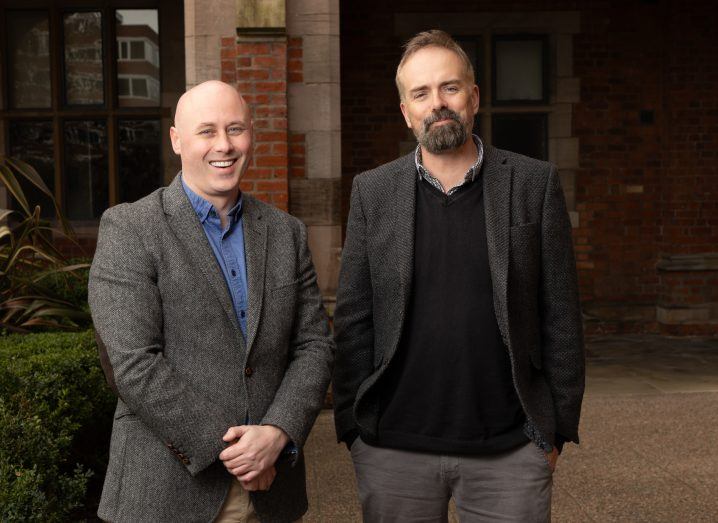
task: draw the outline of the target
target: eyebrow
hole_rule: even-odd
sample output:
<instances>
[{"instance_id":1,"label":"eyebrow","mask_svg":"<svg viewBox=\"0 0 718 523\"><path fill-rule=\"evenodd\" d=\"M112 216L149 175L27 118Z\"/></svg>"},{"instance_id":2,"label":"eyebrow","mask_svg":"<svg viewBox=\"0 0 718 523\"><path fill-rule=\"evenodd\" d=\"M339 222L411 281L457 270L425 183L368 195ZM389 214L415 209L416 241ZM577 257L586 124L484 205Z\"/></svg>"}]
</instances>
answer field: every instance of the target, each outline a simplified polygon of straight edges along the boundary
<instances>
[{"instance_id":1,"label":"eyebrow","mask_svg":"<svg viewBox=\"0 0 718 523\"><path fill-rule=\"evenodd\" d=\"M451 79L443 82L439 85L439 87L443 87L448 85L460 83L462 79L456 78L455 79ZM428 85L422 85L420 86L419 86L409 90L409 93L413 93L428 89Z\"/></svg>"},{"instance_id":2,"label":"eyebrow","mask_svg":"<svg viewBox=\"0 0 718 523\"><path fill-rule=\"evenodd\" d=\"M196 128L197 129L208 127L212 127L213 128L218 126L213 122L203 122L199 124L198 124ZM227 127L231 126L238 125L245 127L246 127L246 123L242 121L232 121L227 124Z\"/></svg>"}]
</instances>

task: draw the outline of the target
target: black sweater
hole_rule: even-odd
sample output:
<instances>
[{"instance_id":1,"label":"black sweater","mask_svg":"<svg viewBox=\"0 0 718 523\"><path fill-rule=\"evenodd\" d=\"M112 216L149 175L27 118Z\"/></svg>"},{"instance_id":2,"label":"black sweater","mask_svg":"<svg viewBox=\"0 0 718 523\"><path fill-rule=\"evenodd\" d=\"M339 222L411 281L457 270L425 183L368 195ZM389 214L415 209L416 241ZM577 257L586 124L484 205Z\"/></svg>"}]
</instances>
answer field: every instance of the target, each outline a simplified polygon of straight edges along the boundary
<instances>
[{"instance_id":1,"label":"black sweater","mask_svg":"<svg viewBox=\"0 0 718 523\"><path fill-rule=\"evenodd\" d=\"M418 181L414 257L414 277L407 318L397 354L380 385L381 407L377 443L381 446L420 451L469 454L494 453L508 450L528 441L523 432L525 417L513 386L508 352L502 341L495 316L486 237L482 184L479 178L448 197L424 181Z\"/></svg>"}]
</instances>

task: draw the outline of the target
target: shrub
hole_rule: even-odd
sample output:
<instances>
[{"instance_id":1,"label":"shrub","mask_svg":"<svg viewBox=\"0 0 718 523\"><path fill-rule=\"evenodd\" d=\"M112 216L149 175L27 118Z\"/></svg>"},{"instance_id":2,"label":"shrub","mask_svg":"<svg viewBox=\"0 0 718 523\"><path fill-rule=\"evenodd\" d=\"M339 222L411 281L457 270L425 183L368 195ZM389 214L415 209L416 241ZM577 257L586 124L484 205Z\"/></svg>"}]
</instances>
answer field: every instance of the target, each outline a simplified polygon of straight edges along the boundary
<instances>
[{"instance_id":1,"label":"shrub","mask_svg":"<svg viewBox=\"0 0 718 523\"><path fill-rule=\"evenodd\" d=\"M64 521L87 513L87 498L97 494L105 471L107 449L115 401L106 384L99 362L92 330L79 333L43 333L0 337L0 480L0 521Z\"/></svg>"}]
</instances>

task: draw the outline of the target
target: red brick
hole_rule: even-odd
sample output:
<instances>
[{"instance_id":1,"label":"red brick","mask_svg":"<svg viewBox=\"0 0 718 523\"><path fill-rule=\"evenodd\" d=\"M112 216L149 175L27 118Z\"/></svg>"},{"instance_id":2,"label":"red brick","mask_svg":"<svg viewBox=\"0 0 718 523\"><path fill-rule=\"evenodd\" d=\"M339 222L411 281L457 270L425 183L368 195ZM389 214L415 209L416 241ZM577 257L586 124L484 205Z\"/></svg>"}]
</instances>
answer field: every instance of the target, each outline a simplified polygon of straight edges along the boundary
<instances>
[{"instance_id":1,"label":"red brick","mask_svg":"<svg viewBox=\"0 0 718 523\"><path fill-rule=\"evenodd\" d=\"M286 156L262 156L255 158L257 166L262 167L283 166L287 165L287 160Z\"/></svg>"},{"instance_id":2,"label":"red brick","mask_svg":"<svg viewBox=\"0 0 718 523\"><path fill-rule=\"evenodd\" d=\"M286 180L272 180L270 181L262 181L256 182L256 190L260 191L275 192L287 191L287 184Z\"/></svg>"},{"instance_id":3,"label":"red brick","mask_svg":"<svg viewBox=\"0 0 718 523\"><path fill-rule=\"evenodd\" d=\"M287 137L286 131L284 132L267 131L263 132L255 133L255 138L256 142L277 142L286 141Z\"/></svg>"},{"instance_id":4,"label":"red brick","mask_svg":"<svg viewBox=\"0 0 718 523\"><path fill-rule=\"evenodd\" d=\"M246 81L251 80L268 80L271 74L267 71L247 69L238 69L237 73L237 77L242 80Z\"/></svg>"},{"instance_id":5,"label":"red brick","mask_svg":"<svg viewBox=\"0 0 718 523\"><path fill-rule=\"evenodd\" d=\"M257 82L255 87L258 92L286 92L286 82L274 81L276 82Z\"/></svg>"},{"instance_id":6,"label":"red brick","mask_svg":"<svg viewBox=\"0 0 718 523\"><path fill-rule=\"evenodd\" d=\"M276 57L272 56L258 56L253 58L253 65L254 67L270 69L284 66L284 60L281 60Z\"/></svg>"},{"instance_id":7,"label":"red brick","mask_svg":"<svg viewBox=\"0 0 718 523\"><path fill-rule=\"evenodd\" d=\"M237 43L237 51L238 55L245 55L250 56L265 55L270 53L270 45L265 43Z\"/></svg>"}]
</instances>

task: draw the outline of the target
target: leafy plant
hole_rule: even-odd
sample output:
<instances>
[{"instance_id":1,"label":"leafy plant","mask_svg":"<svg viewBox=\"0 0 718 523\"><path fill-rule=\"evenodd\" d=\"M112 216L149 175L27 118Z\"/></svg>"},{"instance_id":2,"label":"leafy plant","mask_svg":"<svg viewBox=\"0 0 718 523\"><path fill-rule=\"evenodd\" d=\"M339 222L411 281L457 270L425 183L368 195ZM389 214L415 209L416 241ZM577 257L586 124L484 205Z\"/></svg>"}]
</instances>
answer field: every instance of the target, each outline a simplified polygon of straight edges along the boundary
<instances>
[{"instance_id":1,"label":"leafy plant","mask_svg":"<svg viewBox=\"0 0 718 523\"><path fill-rule=\"evenodd\" d=\"M115 399L108 389L97 356L97 350L92 329L81 333L35 333L27 335L11 335L0 338L0 471L0 521L28 521L59 522L75 520L94 512L104 474Z\"/></svg>"},{"instance_id":2,"label":"leafy plant","mask_svg":"<svg viewBox=\"0 0 718 523\"><path fill-rule=\"evenodd\" d=\"M0 180L17 204L18 209L0 209L0 286L0 328L7 331L24 333L40 329L65 330L76 330L90 324L90 317L86 306L67 300L57 289L58 278L64 280L67 286L83 285L88 263L70 263L53 242L54 236L62 236L77 245L71 226L62 213L54 196L35 169L23 161L0 155ZM40 206L31 206L22 189L21 180L29 182L49 197L53 204L59 228L53 227L41 217Z\"/></svg>"}]
</instances>

